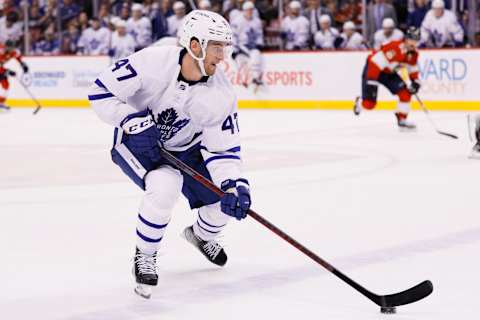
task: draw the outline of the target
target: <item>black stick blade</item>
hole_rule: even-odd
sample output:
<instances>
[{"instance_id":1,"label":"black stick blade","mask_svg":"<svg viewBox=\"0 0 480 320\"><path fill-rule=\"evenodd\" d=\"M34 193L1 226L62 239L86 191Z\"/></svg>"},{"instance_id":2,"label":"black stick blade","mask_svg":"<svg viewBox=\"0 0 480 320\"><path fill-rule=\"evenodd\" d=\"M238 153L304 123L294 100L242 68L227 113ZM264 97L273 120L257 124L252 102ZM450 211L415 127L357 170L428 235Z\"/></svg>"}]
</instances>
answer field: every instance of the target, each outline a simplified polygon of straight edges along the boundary
<instances>
[{"instance_id":1,"label":"black stick blade","mask_svg":"<svg viewBox=\"0 0 480 320\"><path fill-rule=\"evenodd\" d=\"M389 295L380 296L380 307L392 307L404 305L412 303L420 300L430 295L433 291L433 285L431 281L427 280L411 288L401 292Z\"/></svg>"},{"instance_id":2,"label":"black stick blade","mask_svg":"<svg viewBox=\"0 0 480 320\"><path fill-rule=\"evenodd\" d=\"M449 137L454 139L458 139L458 136L453 134L441 131L438 131L438 133Z\"/></svg>"}]
</instances>

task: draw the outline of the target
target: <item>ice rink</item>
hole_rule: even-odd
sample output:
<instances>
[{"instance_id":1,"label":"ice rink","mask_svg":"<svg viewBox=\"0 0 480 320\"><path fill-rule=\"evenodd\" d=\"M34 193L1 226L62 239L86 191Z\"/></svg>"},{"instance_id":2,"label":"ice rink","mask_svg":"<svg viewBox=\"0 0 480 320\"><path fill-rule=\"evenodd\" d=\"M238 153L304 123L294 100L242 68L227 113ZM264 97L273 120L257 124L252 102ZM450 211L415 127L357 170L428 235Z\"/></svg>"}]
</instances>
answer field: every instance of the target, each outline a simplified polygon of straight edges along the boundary
<instances>
[{"instance_id":1,"label":"ice rink","mask_svg":"<svg viewBox=\"0 0 480 320\"><path fill-rule=\"evenodd\" d=\"M480 205L479 200L480 160L467 159L472 144L467 138L466 113L431 113L439 127L459 135L459 141L435 134L423 113L414 112L411 118L420 126L416 133L400 133L394 125L392 112L375 111L356 118L349 111L280 111L240 110L240 126L243 137L243 157L252 189L252 208L370 290L382 294L403 290L429 278L436 288L431 296L417 303L398 308L396 315L382 315L374 304L252 219L230 223L222 239L230 260L224 269L213 266L178 234L195 219L183 197L176 207L158 259L160 281L149 301L133 294L134 281L131 272L137 210L142 194L110 160L109 151L112 141L112 129L98 120L91 110L45 109L33 117L29 108L0 114L0 320L59 320L197 319L201 320L248 319L395 319L402 320L477 319L480 281Z\"/></svg>"}]
</instances>

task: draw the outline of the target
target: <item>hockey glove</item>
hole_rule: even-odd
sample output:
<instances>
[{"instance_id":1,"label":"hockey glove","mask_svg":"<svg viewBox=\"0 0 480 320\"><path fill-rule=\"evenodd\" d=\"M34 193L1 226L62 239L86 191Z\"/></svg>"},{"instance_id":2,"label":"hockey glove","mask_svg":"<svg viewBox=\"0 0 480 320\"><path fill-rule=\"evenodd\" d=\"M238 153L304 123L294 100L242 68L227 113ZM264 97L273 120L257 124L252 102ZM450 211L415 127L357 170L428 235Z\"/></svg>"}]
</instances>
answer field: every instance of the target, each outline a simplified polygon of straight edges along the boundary
<instances>
[{"instance_id":1,"label":"hockey glove","mask_svg":"<svg viewBox=\"0 0 480 320\"><path fill-rule=\"evenodd\" d=\"M409 93L412 94L416 94L419 90L421 86L419 82L415 80L413 80L408 88Z\"/></svg>"},{"instance_id":2,"label":"hockey glove","mask_svg":"<svg viewBox=\"0 0 480 320\"><path fill-rule=\"evenodd\" d=\"M16 76L16 72L12 70L7 70L6 73L9 77L10 76L15 77Z\"/></svg>"},{"instance_id":3,"label":"hockey glove","mask_svg":"<svg viewBox=\"0 0 480 320\"><path fill-rule=\"evenodd\" d=\"M244 219L247 215L247 213L251 205L251 199L249 190L248 185L248 181L245 179L232 180L228 179L221 183L221 188L225 193L221 198L220 203L221 207L221 211L226 214L239 220Z\"/></svg>"},{"instance_id":4,"label":"hockey glove","mask_svg":"<svg viewBox=\"0 0 480 320\"><path fill-rule=\"evenodd\" d=\"M21 65L24 73L28 73L29 69L27 65L24 63L21 64Z\"/></svg>"},{"instance_id":5,"label":"hockey glove","mask_svg":"<svg viewBox=\"0 0 480 320\"><path fill-rule=\"evenodd\" d=\"M156 125L152 116L149 112L149 110L145 110L132 114L126 117L120 124L123 130L127 135L129 150L134 154L140 154L147 157L154 162L160 160L160 148L158 144L159 143L160 133L156 126Z\"/></svg>"}]
</instances>

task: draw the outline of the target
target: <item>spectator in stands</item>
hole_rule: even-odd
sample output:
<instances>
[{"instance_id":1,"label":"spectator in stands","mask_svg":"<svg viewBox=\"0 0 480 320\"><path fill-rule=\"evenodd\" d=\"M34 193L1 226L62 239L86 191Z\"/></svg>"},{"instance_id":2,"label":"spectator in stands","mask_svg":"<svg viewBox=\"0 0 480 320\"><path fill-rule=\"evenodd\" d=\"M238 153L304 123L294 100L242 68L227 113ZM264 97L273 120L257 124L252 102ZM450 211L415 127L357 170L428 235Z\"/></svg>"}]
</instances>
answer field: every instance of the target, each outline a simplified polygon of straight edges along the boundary
<instances>
[{"instance_id":1,"label":"spectator in stands","mask_svg":"<svg viewBox=\"0 0 480 320\"><path fill-rule=\"evenodd\" d=\"M382 23L382 29L377 31L374 35L374 49L378 50L381 46L389 42L396 40L400 40L404 38L404 34L400 29L396 28L395 23L392 18L385 18Z\"/></svg>"},{"instance_id":2,"label":"spectator in stands","mask_svg":"<svg viewBox=\"0 0 480 320\"><path fill-rule=\"evenodd\" d=\"M242 12L243 2L244 4L245 0L236 0L234 3L234 5L229 11L226 15L228 17L228 21L233 21L235 20L237 16L239 16L243 14ZM255 7L254 12L254 16L255 18L259 18L259 13L257 9ZM249 0L254 3L255 6L255 1L253 1Z\"/></svg>"},{"instance_id":3,"label":"spectator in stands","mask_svg":"<svg viewBox=\"0 0 480 320\"><path fill-rule=\"evenodd\" d=\"M61 8L60 13L61 20L63 25L66 26L67 23L72 19L77 17L80 13L80 7L72 0L63 0L63 5L59 8Z\"/></svg>"},{"instance_id":4,"label":"spectator in stands","mask_svg":"<svg viewBox=\"0 0 480 320\"><path fill-rule=\"evenodd\" d=\"M43 10L40 9L39 5L38 0L34 0L28 10L29 20L29 28L41 28L41 19L44 14Z\"/></svg>"},{"instance_id":5,"label":"spectator in stands","mask_svg":"<svg viewBox=\"0 0 480 320\"><path fill-rule=\"evenodd\" d=\"M339 49L350 50L362 50L367 49L366 43L363 37L360 33L356 32L355 24L351 21L347 21L343 26L343 31L340 36L337 46Z\"/></svg>"},{"instance_id":6,"label":"spectator in stands","mask_svg":"<svg viewBox=\"0 0 480 320\"><path fill-rule=\"evenodd\" d=\"M19 21L19 15L17 11L11 10L6 15L4 18L0 19L0 43L4 43L8 40L11 40L15 42L19 41L23 35L23 23Z\"/></svg>"},{"instance_id":7,"label":"spectator in stands","mask_svg":"<svg viewBox=\"0 0 480 320\"><path fill-rule=\"evenodd\" d=\"M168 24L166 15L167 13L167 8L163 5L157 2L154 4L154 8L152 22L152 35L153 41L156 41L166 36L168 36ZM166 2L168 1L163 1Z\"/></svg>"},{"instance_id":8,"label":"spectator in stands","mask_svg":"<svg viewBox=\"0 0 480 320\"><path fill-rule=\"evenodd\" d=\"M320 17L325 14L331 16L332 13L327 10L323 5L322 7L320 0L307 0L307 7L305 11L304 12L304 16L309 20L310 26L310 32L312 36L312 37L321 29L320 26Z\"/></svg>"},{"instance_id":9,"label":"spectator in stands","mask_svg":"<svg viewBox=\"0 0 480 320\"><path fill-rule=\"evenodd\" d=\"M62 43L62 54L76 54L78 50L78 49L77 45L80 38L81 34L79 30L75 21L71 21L68 26L68 30L64 33L63 38L68 38L68 42L66 43Z\"/></svg>"},{"instance_id":10,"label":"spectator in stands","mask_svg":"<svg viewBox=\"0 0 480 320\"><path fill-rule=\"evenodd\" d=\"M415 0L415 9L411 12L408 15L407 21L407 25L408 27L413 26L417 28L420 28L423 20L429 9L428 6L428 0Z\"/></svg>"},{"instance_id":11,"label":"spectator in stands","mask_svg":"<svg viewBox=\"0 0 480 320\"><path fill-rule=\"evenodd\" d=\"M102 26L104 27L108 27L112 18L112 14L111 16L109 5L106 3L102 3L99 8L98 17L100 20Z\"/></svg>"},{"instance_id":12,"label":"spectator in stands","mask_svg":"<svg viewBox=\"0 0 480 320\"><path fill-rule=\"evenodd\" d=\"M310 24L307 18L299 14L301 13L302 7L299 1L294 0L290 2L287 8L287 16L282 20L281 25L281 34L284 41L284 48L287 50L300 50L307 49L310 37Z\"/></svg>"},{"instance_id":13,"label":"spectator in stands","mask_svg":"<svg viewBox=\"0 0 480 320\"><path fill-rule=\"evenodd\" d=\"M45 32L45 39L38 42L38 44L35 49L35 54L47 56L59 54L60 50L60 44L58 38L56 37L52 27L49 27Z\"/></svg>"},{"instance_id":14,"label":"spectator in stands","mask_svg":"<svg viewBox=\"0 0 480 320\"><path fill-rule=\"evenodd\" d=\"M331 20L330 16L325 14L320 17L320 30L317 31L314 36L314 40L315 48L319 49L328 50L336 49L335 48L336 39L340 36L338 30L331 26Z\"/></svg>"},{"instance_id":15,"label":"spectator in stands","mask_svg":"<svg viewBox=\"0 0 480 320\"><path fill-rule=\"evenodd\" d=\"M432 9L428 11L422 23L421 30L421 46L441 48L446 47L459 47L463 45L464 35L464 31L460 24L458 23L456 15L451 11L446 9L443 0L433 0L432 5Z\"/></svg>"},{"instance_id":16,"label":"spectator in stands","mask_svg":"<svg viewBox=\"0 0 480 320\"><path fill-rule=\"evenodd\" d=\"M87 29L89 28L89 20L87 15L85 12L81 12L78 18L78 22L79 30L82 32Z\"/></svg>"},{"instance_id":17,"label":"spectator in stands","mask_svg":"<svg viewBox=\"0 0 480 320\"><path fill-rule=\"evenodd\" d=\"M79 53L86 55L105 55L108 53L110 40L110 30L104 27L102 27L98 18L91 18L91 27L83 31L80 38L78 42L78 47Z\"/></svg>"},{"instance_id":18,"label":"spectator in stands","mask_svg":"<svg viewBox=\"0 0 480 320\"><path fill-rule=\"evenodd\" d=\"M367 34L366 39L372 40L374 33L382 28L382 23L385 18L391 18L397 25L397 18L394 7L390 4L385 2L385 0L374 0L374 3L369 5L367 9Z\"/></svg>"},{"instance_id":19,"label":"spectator in stands","mask_svg":"<svg viewBox=\"0 0 480 320\"><path fill-rule=\"evenodd\" d=\"M350 21L354 23L354 25L361 25L362 21L361 22L362 10L362 5L361 1L353 0L344 0L340 2L340 8L333 13L334 22L344 27L344 23Z\"/></svg>"},{"instance_id":20,"label":"spectator in stands","mask_svg":"<svg viewBox=\"0 0 480 320\"><path fill-rule=\"evenodd\" d=\"M127 21L130 17L130 8L128 4L126 3L124 3L120 10L120 14L119 15L120 19Z\"/></svg>"},{"instance_id":21,"label":"spectator in stands","mask_svg":"<svg viewBox=\"0 0 480 320\"><path fill-rule=\"evenodd\" d=\"M112 36L112 42L111 48L109 51L109 55L115 60L121 59L134 53L136 45L135 41L131 35L127 33L127 28L126 30L127 23L123 20L118 20L115 25L116 29Z\"/></svg>"},{"instance_id":22,"label":"spectator in stands","mask_svg":"<svg viewBox=\"0 0 480 320\"><path fill-rule=\"evenodd\" d=\"M185 4L184 3L180 1L176 1L173 5L173 7L174 15L171 16L167 18L168 28L168 34L173 37L176 37L178 29L182 23L185 16L186 12Z\"/></svg>"},{"instance_id":23,"label":"spectator in stands","mask_svg":"<svg viewBox=\"0 0 480 320\"><path fill-rule=\"evenodd\" d=\"M203 10L212 10L212 6L210 1L208 0L200 0L198 3L198 9Z\"/></svg>"},{"instance_id":24,"label":"spectator in stands","mask_svg":"<svg viewBox=\"0 0 480 320\"><path fill-rule=\"evenodd\" d=\"M127 24L127 32L135 39L136 45L136 51L140 50L146 47L152 43L152 27L151 22L148 18L143 16L143 5L136 3L132 5L132 17L128 19Z\"/></svg>"}]
</instances>

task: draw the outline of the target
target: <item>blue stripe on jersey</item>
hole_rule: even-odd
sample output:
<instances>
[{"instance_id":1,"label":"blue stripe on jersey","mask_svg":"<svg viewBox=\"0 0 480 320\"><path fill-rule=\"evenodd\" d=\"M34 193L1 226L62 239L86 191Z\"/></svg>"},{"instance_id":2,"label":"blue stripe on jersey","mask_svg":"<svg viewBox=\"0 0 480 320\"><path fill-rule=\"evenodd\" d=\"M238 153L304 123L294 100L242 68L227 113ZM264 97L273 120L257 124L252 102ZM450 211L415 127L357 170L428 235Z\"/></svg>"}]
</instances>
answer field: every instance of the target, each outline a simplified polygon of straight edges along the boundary
<instances>
[{"instance_id":1,"label":"blue stripe on jersey","mask_svg":"<svg viewBox=\"0 0 480 320\"><path fill-rule=\"evenodd\" d=\"M109 92L107 93L91 95L88 95L88 99L91 101L104 99L113 97L115 96L111 93Z\"/></svg>"},{"instance_id":2,"label":"blue stripe on jersey","mask_svg":"<svg viewBox=\"0 0 480 320\"><path fill-rule=\"evenodd\" d=\"M198 221L196 222L199 227L203 230L210 233L215 234L219 233L221 231L217 231L213 232L215 231L211 231L207 229L206 229L199 224Z\"/></svg>"},{"instance_id":3,"label":"blue stripe on jersey","mask_svg":"<svg viewBox=\"0 0 480 320\"><path fill-rule=\"evenodd\" d=\"M226 152L239 152L241 151L241 147L240 146L236 146L236 147L231 148L225 151ZM211 153L215 154L219 154L219 153L221 154L222 152L212 152L208 151L208 149L204 146L200 146L200 149L205 150Z\"/></svg>"},{"instance_id":4,"label":"blue stripe on jersey","mask_svg":"<svg viewBox=\"0 0 480 320\"><path fill-rule=\"evenodd\" d=\"M219 156L214 156L207 159L204 163L206 165L213 161L217 160L226 159L233 159L240 160L242 159L238 156L234 155L217 155Z\"/></svg>"},{"instance_id":5,"label":"blue stripe on jersey","mask_svg":"<svg viewBox=\"0 0 480 320\"><path fill-rule=\"evenodd\" d=\"M248 180L243 178L240 178L235 181L237 181L242 182L248 185L249 185L249 184Z\"/></svg>"},{"instance_id":6,"label":"blue stripe on jersey","mask_svg":"<svg viewBox=\"0 0 480 320\"><path fill-rule=\"evenodd\" d=\"M200 214L198 214L198 216L201 221L201 222L210 227L215 228L221 228L225 226L226 224L220 226L216 226L208 223L202 218Z\"/></svg>"},{"instance_id":7,"label":"blue stripe on jersey","mask_svg":"<svg viewBox=\"0 0 480 320\"><path fill-rule=\"evenodd\" d=\"M98 79L96 79L95 82L96 85L102 88L107 89L105 85Z\"/></svg>"},{"instance_id":8,"label":"blue stripe on jersey","mask_svg":"<svg viewBox=\"0 0 480 320\"><path fill-rule=\"evenodd\" d=\"M136 232L139 237L143 240L147 242L153 243L157 243L161 241L163 237L161 237L158 239L152 239L144 235L137 229Z\"/></svg>"},{"instance_id":9,"label":"blue stripe on jersey","mask_svg":"<svg viewBox=\"0 0 480 320\"><path fill-rule=\"evenodd\" d=\"M148 221L139 214L138 213L138 217L140 221L146 225L155 229L161 229L165 228L168 224L169 223L161 225L152 223Z\"/></svg>"}]
</instances>

